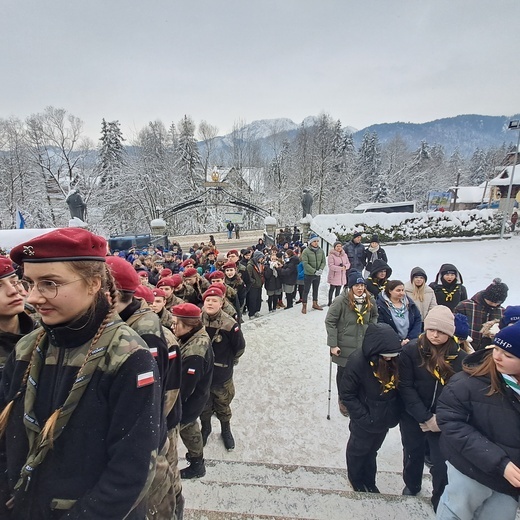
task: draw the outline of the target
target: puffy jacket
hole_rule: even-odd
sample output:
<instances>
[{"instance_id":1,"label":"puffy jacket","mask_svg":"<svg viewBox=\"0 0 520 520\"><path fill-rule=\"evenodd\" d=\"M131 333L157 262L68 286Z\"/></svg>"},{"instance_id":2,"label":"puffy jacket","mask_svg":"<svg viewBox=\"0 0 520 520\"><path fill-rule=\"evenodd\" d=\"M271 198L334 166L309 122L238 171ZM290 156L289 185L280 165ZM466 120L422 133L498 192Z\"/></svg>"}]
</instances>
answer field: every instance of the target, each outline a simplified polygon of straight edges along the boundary
<instances>
[{"instance_id":1,"label":"puffy jacket","mask_svg":"<svg viewBox=\"0 0 520 520\"><path fill-rule=\"evenodd\" d=\"M375 433L383 432L397 425L399 420L401 407L396 388L383 393L381 383L376 377L371 362L378 363L380 353L399 353L402 349L399 338L393 329L388 324L369 324L364 337L362 347L351 355L340 383L339 393L340 399L348 409L351 423L357 427L368 432Z\"/></svg>"},{"instance_id":2,"label":"puffy jacket","mask_svg":"<svg viewBox=\"0 0 520 520\"><path fill-rule=\"evenodd\" d=\"M437 303L435 294L432 288L426 284L427 276L424 270L419 267L417 267L411 270L410 281L405 283L404 287L406 295L414 301L420 311L423 323L428 313ZM413 280L416 275L421 275L424 279L424 285L423 302L414 297L414 285Z\"/></svg>"},{"instance_id":3,"label":"puffy jacket","mask_svg":"<svg viewBox=\"0 0 520 520\"><path fill-rule=\"evenodd\" d=\"M428 347L425 342L426 337L422 334L419 339L411 341L405 345L399 359L399 391L407 412L419 423L425 422L431 418L436 411L437 401L444 387L443 382L427 370L423 363L423 356L427 355ZM451 344L446 356L452 369L455 373L462 371L462 362L466 356L465 352L460 349L458 344L451 338Z\"/></svg>"},{"instance_id":4,"label":"puffy jacket","mask_svg":"<svg viewBox=\"0 0 520 520\"><path fill-rule=\"evenodd\" d=\"M512 486L502 475L506 466L511 460L515 465L520 466L520 402L514 392L504 384L501 393L488 395L490 380L487 376L472 377L464 371L452 377L439 398L436 412L437 422L441 430L440 445L442 454L454 467L467 476L495 491L506 494L518 499L520 490ZM492 352L483 349L465 358L464 365L479 364Z\"/></svg>"},{"instance_id":5,"label":"puffy jacket","mask_svg":"<svg viewBox=\"0 0 520 520\"><path fill-rule=\"evenodd\" d=\"M366 267L365 267L367 271L371 272L373 263L372 260L373 253L367 247L364 252L365 258L364 262ZM381 260L386 263L388 262L387 256L385 250L379 246L378 250L375 252L376 256L376 260Z\"/></svg>"},{"instance_id":6,"label":"puffy jacket","mask_svg":"<svg viewBox=\"0 0 520 520\"><path fill-rule=\"evenodd\" d=\"M470 336L473 338L472 347L477 350L484 348L492 342L491 338L483 337L481 330L484 323L493 320L499 320L502 318L504 309L502 306L494 307L488 305L484 300L483 295L484 291L480 291L471 298L460 302L455 308L454 313L459 313L465 315L468 319L470 330Z\"/></svg>"},{"instance_id":7,"label":"puffy jacket","mask_svg":"<svg viewBox=\"0 0 520 520\"><path fill-rule=\"evenodd\" d=\"M430 287L434 290L436 298L437 304L447 306L453 312L458 303L468 298L466 289L463 284L463 280L462 276L456 267L452 264L443 264L440 268L436 276L435 282L430 283ZM448 271L448 270L456 272L456 279L449 285L443 278L441 273Z\"/></svg>"},{"instance_id":8,"label":"puffy jacket","mask_svg":"<svg viewBox=\"0 0 520 520\"><path fill-rule=\"evenodd\" d=\"M370 276L366 279L367 289L376 299L379 294L384 288L393 271L387 263L384 260L376 259L372 265L370 272ZM386 274L385 279L381 280L376 278L376 273L383 270L386 270Z\"/></svg>"},{"instance_id":9,"label":"puffy jacket","mask_svg":"<svg viewBox=\"0 0 520 520\"><path fill-rule=\"evenodd\" d=\"M357 271L362 272L365 266L365 248L361 242L357 244L351 240L346 244L343 248L349 259L350 265L350 269Z\"/></svg>"},{"instance_id":10,"label":"puffy jacket","mask_svg":"<svg viewBox=\"0 0 520 520\"><path fill-rule=\"evenodd\" d=\"M301 257L301 262L303 263L304 271L305 275L315 275L317 270L324 270L326 263L326 259L324 251L319 247L315 249L309 246L302 252Z\"/></svg>"},{"instance_id":11,"label":"puffy jacket","mask_svg":"<svg viewBox=\"0 0 520 520\"><path fill-rule=\"evenodd\" d=\"M339 347L341 351L339 356L332 356L332 361L341 366L345 366L350 355L356 350L360 348L363 342L364 335L369 323L377 323L377 307L374 299L369 295L371 306L370 311L366 311L366 307L361 311L363 323L358 323L359 314L356 311L350 308L348 296L349 291L345 290L336 298L328 309L325 321L325 325L327 333L327 345L330 347Z\"/></svg>"},{"instance_id":12,"label":"puffy jacket","mask_svg":"<svg viewBox=\"0 0 520 520\"><path fill-rule=\"evenodd\" d=\"M266 262L264 269L264 273L265 287L266 291L281 291L282 284L281 273L281 267L271 267L271 262Z\"/></svg>"},{"instance_id":13,"label":"puffy jacket","mask_svg":"<svg viewBox=\"0 0 520 520\"><path fill-rule=\"evenodd\" d=\"M346 273L350 266L347 254L343 251L339 253L333 249L329 254L327 259L328 267L328 272L327 283L336 286L344 286L347 282ZM344 265L347 269L342 269Z\"/></svg>"},{"instance_id":14,"label":"puffy jacket","mask_svg":"<svg viewBox=\"0 0 520 520\"><path fill-rule=\"evenodd\" d=\"M298 267L300 263L300 260L298 256L294 255L294 256L290 257L288 261L282 266L281 272L282 282L287 285L295 285L298 277Z\"/></svg>"}]
</instances>

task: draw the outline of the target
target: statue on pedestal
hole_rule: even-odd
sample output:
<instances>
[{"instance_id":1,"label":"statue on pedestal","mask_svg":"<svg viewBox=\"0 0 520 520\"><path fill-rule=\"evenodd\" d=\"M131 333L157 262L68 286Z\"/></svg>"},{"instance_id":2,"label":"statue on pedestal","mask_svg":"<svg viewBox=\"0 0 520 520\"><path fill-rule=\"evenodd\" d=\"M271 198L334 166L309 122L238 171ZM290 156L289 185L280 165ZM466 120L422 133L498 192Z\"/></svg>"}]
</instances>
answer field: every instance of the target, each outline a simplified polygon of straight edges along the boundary
<instances>
[{"instance_id":1,"label":"statue on pedestal","mask_svg":"<svg viewBox=\"0 0 520 520\"><path fill-rule=\"evenodd\" d=\"M313 199L312 195L309 190L305 189L303 189L303 194L301 198L303 217L304 218L309 214L311 214Z\"/></svg>"},{"instance_id":2,"label":"statue on pedestal","mask_svg":"<svg viewBox=\"0 0 520 520\"><path fill-rule=\"evenodd\" d=\"M69 207L70 214L72 219L77 218L85 223L86 205L83 201L81 196L77 190L71 190L66 198L66 202Z\"/></svg>"}]
</instances>

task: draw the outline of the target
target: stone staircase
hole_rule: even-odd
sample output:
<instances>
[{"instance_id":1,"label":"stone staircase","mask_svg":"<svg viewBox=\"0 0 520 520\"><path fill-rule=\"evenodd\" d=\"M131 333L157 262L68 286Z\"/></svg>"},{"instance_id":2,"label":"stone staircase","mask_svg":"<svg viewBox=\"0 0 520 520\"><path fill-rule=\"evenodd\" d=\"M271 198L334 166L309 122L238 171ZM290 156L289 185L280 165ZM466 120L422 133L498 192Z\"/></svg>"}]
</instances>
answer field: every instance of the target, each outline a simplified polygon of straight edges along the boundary
<instances>
[{"instance_id":1,"label":"stone staircase","mask_svg":"<svg viewBox=\"0 0 520 520\"><path fill-rule=\"evenodd\" d=\"M432 491L429 476L424 475L422 497L405 497L400 495L403 485L401 475L393 472L378 472L377 481L381 494L358 493L350 490L345 470L333 468L212 460L206 460L207 473L204 478L183 482L183 491L186 501L185 520L237 520L241 519L268 520L282 519L327 520L344 520L349 517L364 520L411 520L435 518L429 499Z\"/></svg>"}]
</instances>

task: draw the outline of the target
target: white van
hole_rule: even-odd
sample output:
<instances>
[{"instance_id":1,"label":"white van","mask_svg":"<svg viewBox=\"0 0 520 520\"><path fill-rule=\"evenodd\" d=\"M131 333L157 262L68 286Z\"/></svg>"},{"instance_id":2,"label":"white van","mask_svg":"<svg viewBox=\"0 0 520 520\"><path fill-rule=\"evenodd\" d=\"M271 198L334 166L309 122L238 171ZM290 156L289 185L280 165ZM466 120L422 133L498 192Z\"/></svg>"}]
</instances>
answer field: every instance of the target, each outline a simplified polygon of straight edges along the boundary
<instances>
[{"instance_id":1,"label":"white van","mask_svg":"<svg viewBox=\"0 0 520 520\"><path fill-rule=\"evenodd\" d=\"M364 203L357 206L352 212L352 213L356 214L372 212L387 213L416 213L416 201L403 201L405 202L383 203Z\"/></svg>"}]
</instances>

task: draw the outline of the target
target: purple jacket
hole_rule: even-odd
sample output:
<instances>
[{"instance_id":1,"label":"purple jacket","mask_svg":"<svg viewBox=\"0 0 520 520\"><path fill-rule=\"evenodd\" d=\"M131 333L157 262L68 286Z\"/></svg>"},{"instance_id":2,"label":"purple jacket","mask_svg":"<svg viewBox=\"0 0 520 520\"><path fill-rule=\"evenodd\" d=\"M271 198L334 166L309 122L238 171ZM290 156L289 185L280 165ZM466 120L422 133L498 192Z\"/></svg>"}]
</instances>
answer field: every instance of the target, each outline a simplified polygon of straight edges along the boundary
<instances>
[{"instance_id":1,"label":"purple jacket","mask_svg":"<svg viewBox=\"0 0 520 520\"><path fill-rule=\"evenodd\" d=\"M328 256L328 269L329 267L327 282L331 285L338 286L342 286L346 285L347 281L346 276L346 270L343 270L341 266L345 266L348 271L350 264L347 254L343 251L340 253L334 250L331 250Z\"/></svg>"}]
</instances>

